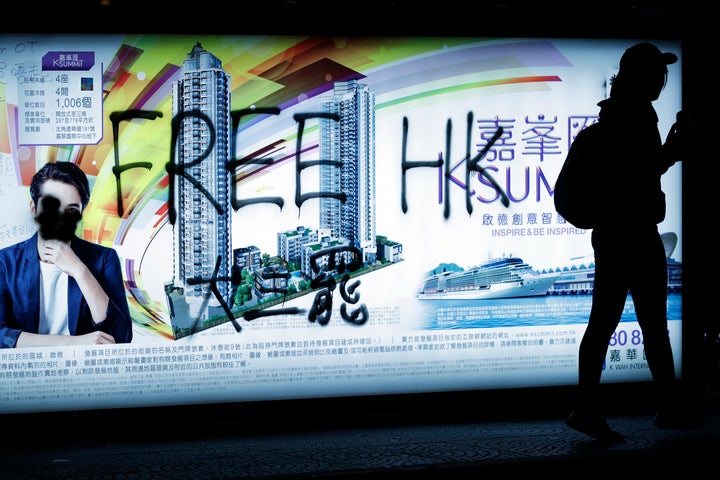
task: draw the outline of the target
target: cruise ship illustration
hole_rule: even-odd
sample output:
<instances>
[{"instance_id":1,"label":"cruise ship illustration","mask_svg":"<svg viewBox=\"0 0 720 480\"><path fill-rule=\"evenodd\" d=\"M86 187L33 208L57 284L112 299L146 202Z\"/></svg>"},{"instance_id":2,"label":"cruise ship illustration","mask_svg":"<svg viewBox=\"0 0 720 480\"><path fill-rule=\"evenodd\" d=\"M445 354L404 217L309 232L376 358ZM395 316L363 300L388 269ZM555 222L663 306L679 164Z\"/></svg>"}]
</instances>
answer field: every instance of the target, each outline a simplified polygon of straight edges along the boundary
<instances>
[{"instance_id":1,"label":"cruise ship illustration","mask_svg":"<svg viewBox=\"0 0 720 480\"><path fill-rule=\"evenodd\" d=\"M466 270L457 268L449 270L445 267L436 269L425 279L418 295L418 299L429 300L485 299L510 298L538 296L544 296L560 276L562 272L552 273L540 273L536 271L519 257L510 256L492 259Z\"/></svg>"},{"instance_id":2,"label":"cruise ship illustration","mask_svg":"<svg viewBox=\"0 0 720 480\"><path fill-rule=\"evenodd\" d=\"M428 274L424 280L418 294L418 299L427 300L492 299L525 297L551 295L586 295L593 294L595 267L593 262L541 272L534 269L518 257L509 256L489 260L479 265L466 270L454 264L442 264ZM682 291L682 263L671 258L678 241L676 233L668 232L661 235L665 249L668 269L668 293L678 293Z\"/></svg>"},{"instance_id":3,"label":"cruise ship illustration","mask_svg":"<svg viewBox=\"0 0 720 480\"><path fill-rule=\"evenodd\" d=\"M587 295L592 294L594 286L595 268L595 264L591 261L586 264L582 263L556 270L560 276L547 292L550 295ZM680 293L682 290L682 263L671 257L676 249L678 238L674 232L665 232L661 236L666 255L668 276L668 293ZM592 254L587 257L592 259Z\"/></svg>"}]
</instances>

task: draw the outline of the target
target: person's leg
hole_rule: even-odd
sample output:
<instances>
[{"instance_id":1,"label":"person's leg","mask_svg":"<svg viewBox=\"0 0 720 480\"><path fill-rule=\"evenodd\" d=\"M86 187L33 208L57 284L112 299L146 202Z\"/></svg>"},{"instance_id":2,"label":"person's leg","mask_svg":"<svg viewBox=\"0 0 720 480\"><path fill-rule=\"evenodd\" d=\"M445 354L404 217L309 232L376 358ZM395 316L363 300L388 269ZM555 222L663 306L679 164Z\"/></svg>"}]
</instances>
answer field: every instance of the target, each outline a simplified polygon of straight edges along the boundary
<instances>
[{"instance_id":1,"label":"person's leg","mask_svg":"<svg viewBox=\"0 0 720 480\"><path fill-rule=\"evenodd\" d=\"M599 280L596 273L592 307L587 327L580 344L578 360L578 408L582 407L600 413L603 409L599 393L599 387L610 340L617 327L624 308L628 293L626 288L619 284L603 280L601 275Z\"/></svg>"},{"instance_id":2,"label":"person's leg","mask_svg":"<svg viewBox=\"0 0 720 480\"><path fill-rule=\"evenodd\" d=\"M654 381L659 389L658 393L668 393L672 388L675 382L675 369L667 321L667 268L665 252L660 236L656 234L647 239L645 250L636 257L635 275L630 287L630 293L632 297L638 323L643 333L643 343L648 366Z\"/></svg>"},{"instance_id":3,"label":"person's leg","mask_svg":"<svg viewBox=\"0 0 720 480\"><path fill-rule=\"evenodd\" d=\"M646 241L648 246L639 261L637 272L645 272L635 277L630 290L634 303L638 322L643 333L643 344L648 365L653 379L657 413L656 424L664 428L685 428L689 421L683 400L675 374L675 367L667 321L667 269L665 252L660 236L656 235Z\"/></svg>"},{"instance_id":4,"label":"person's leg","mask_svg":"<svg viewBox=\"0 0 720 480\"><path fill-rule=\"evenodd\" d=\"M628 294L627 284L624 278L626 268L612 238L606 237L603 233L593 232L593 245L595 252L595 274L592 305L587 327L580 344L578 362L578 384L573 412L566 421L567 425L574 429L604 441L621 441L624 437L610 429L605 420L605 406L600 394L599 386L609 342L619 322Z\"/></svg>"}]
</instances>

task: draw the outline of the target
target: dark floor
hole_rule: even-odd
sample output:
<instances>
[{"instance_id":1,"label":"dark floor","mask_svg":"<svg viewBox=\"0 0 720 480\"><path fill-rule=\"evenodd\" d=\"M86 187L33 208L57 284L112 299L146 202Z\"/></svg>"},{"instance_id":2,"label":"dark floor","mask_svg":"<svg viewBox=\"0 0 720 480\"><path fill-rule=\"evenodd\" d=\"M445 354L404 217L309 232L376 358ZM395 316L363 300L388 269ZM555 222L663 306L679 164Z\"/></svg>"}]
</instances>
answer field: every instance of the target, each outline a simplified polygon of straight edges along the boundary
<instances>
[{"instance_id":1,"label":"dark floor","mask_svg":"<svg viewBox=\"0 0 720 480\"><path fill-rule=\"evenodd\" d=\"M632 401L636 395L640 404L648 399L630 390L618 388L618 394L626 396L609 415L609 425L626 436L624 443L603 445L564 426L564 409L542 405L545 394L533 397L522 391L507 396L503 406L491 401L476 407L485 414L472 414L468 404L486 397L459 394L449 401L465 398L465 408L441 415L435 410L407 406L413 415L377 414L323 416L320 401L308 401L292 412L285 411L280 421L256 416L256 412L240 407L234 419L207 414L218 407L208 406L204 415L150 420L157 411L152 409L147 419L133 425L120 412L77 416L77 424L71 414L33 417L30 422L15 418L4 430L4 447L0 455L2 480L55 479L203 479L416 478L478 478L482 475L511 474L553 475L554 479L605 474L624 479L631 473L669 473L685 467L692 471L716 470L720 464L720 395L714 391L704 392L692 407L701 423L690 429L662 430L653 425L653 413ZM453 411L445 398L440 408L447 413ZM556 393L546 397L549 402L563 402ZM127 425L108 428L107 422L116 420ZM532 401L536 408L523 408L524 399ZM400 401L418 401L413 396Z\"/></svg>"}]
</instances>

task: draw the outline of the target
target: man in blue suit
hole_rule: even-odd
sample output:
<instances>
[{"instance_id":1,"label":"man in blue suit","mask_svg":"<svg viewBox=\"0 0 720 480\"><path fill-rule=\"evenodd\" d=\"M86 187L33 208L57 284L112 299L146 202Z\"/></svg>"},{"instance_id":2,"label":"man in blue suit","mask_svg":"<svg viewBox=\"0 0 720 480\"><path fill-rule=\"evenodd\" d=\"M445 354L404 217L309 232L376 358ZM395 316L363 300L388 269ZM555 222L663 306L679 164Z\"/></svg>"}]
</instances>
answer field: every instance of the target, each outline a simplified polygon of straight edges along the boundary
<instances>
[{"instance_id":1,"label":"man in blue suit","mask_svg":"<svg viewBox=\"0 0 720 480\"><path fill-rule=\"evenodd\" d=\"M87 176L78 166L71 162L59 161L46 163L33 177L30 187L31 212L39 228L31 238L0 250L0 348L64 345L128 343L132 340L132 323L125 293L119 256L114 249L83 240L74 233L83 210L89 202L90 192Z\"/></svg>"}]
</instances>

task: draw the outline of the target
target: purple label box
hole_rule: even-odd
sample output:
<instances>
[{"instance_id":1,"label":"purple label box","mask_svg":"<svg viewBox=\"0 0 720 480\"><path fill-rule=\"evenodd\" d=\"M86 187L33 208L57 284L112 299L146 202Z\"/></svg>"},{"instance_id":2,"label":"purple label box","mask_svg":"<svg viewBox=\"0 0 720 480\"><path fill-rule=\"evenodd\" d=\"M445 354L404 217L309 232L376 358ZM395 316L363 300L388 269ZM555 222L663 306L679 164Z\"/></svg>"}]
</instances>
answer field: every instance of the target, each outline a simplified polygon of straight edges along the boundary
<instances>
[{"instance_id":1,"label":"purple label box","mask_svg":"<svg viewBox=\"0 0 720 480\"><path fill-rule=\"evenodd\" d=\"M76 71L86 71L91 69L94 65L94 52L84 51L50 51L42 57L42 69L45 71L69 70Z\"/></svg>"}]
</instances>

